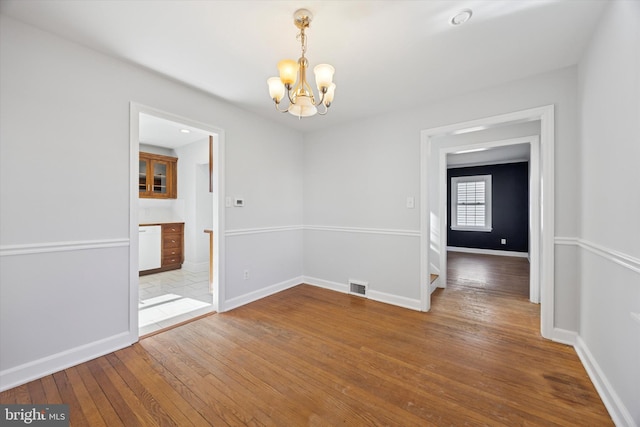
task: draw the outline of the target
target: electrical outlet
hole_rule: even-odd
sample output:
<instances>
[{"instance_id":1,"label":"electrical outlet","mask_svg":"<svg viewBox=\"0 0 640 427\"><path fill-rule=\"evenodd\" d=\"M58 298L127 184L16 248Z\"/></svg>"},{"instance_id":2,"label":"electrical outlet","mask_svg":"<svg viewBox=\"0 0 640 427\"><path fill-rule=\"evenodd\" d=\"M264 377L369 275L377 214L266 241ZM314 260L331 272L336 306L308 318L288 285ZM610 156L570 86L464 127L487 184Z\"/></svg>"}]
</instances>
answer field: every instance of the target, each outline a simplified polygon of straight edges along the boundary
<instances>
[{"instance_id":1,"label":"electrical outlet","mask_svg":"<svg viewBox=\"0 0 640 427\"><path fill-rule=\"evenodd\" d=\"M248 280L249 278L249 270L247 269L248 270L244 270L243 274L243 278L244 280Z\"/></svg>"},{"instance_id":2,"label":"electrical outlet","mask_svg":"<svg viewBox=\"0 0 640 427\"><path fill-rule=\"evenodd\" d=\"M502 240L501 238L501 243L502 245L506 245L507 244L507 240L503 238Z\"/></svg>"}]
</instances>

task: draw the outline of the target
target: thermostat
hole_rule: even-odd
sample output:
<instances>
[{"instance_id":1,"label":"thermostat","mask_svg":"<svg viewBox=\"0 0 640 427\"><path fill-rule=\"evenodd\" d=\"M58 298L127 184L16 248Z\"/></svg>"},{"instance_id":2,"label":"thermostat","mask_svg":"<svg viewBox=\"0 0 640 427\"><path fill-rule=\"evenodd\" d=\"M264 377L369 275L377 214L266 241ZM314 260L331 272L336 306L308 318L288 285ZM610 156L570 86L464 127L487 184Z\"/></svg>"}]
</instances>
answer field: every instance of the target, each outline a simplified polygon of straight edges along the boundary
<instances>
[{"instance_id":1,"label":"thermostat","mask_svg":"<svg viewBox=\"0 0 640 427\"><path fill-rule=\"evenodd\" d=\"M243 207L244 205L244 199L242 198L235 198L234 201L234 206L239 207Z\"/></svg>"}]
</instances>

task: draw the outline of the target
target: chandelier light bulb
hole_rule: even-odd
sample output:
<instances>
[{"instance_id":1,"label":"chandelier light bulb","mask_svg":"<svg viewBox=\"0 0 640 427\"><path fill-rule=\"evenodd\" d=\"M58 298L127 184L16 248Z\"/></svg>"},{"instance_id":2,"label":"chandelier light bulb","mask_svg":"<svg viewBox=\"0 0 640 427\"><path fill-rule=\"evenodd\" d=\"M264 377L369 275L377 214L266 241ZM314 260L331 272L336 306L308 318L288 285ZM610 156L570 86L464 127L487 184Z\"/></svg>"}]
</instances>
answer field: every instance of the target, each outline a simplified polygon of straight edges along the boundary
<instances>
[{"instance_id":1,"label":"chandelier light bulb","mask_svg":"<svg viewBox=\"0 0 640 427\"><path fill-rule=\"evenodd\" d=\"M315 67L314 71L316 82L317 87L319 91L323 91L323 89L327 88L331 85L335 68L328 64L320 64Z\"/></svg>"},{"instance_id":2,"label":"chandelier light bulb","mask_svg":"<svg viewBox=\"0 0 640 427\"><path fill-rule=\"evenodd\" d=\"M299 69L299 64L295 61L290 59L281 60L278 64L278 68L281 80L284 85L291 85L295 84L297 76Z\"/></svg>"},{"instance_id":3,"label":"chandelier light bulb","mask_svg":"<svg viewBox=\"0 0 640 427\"><path fill-rule=\"evenodd\" d=\"M281 78L277 77L270 77L267 81L269 87L269 91L271 98L275 100L276 104L280 102L284 96L285 92L285 87L281 80Z\"/></svg>"}]
</instances>

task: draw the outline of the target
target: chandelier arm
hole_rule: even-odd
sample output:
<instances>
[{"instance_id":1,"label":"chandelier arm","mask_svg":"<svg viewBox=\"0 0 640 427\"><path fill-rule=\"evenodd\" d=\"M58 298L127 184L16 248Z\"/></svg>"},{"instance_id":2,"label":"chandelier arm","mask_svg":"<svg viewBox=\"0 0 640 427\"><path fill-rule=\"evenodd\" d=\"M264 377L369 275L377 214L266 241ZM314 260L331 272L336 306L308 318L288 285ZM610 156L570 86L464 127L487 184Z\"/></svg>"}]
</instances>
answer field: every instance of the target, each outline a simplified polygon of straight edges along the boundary
<instances>
[{"instance_id":1,"label":"chandelier arm","mask_svg":"<svg viewBox=\"0 0 640 427\"><path fill-rule=\"evenodd\" d=\"M326 115L328 113L328 109L330 105L330 102L329 105L325 105L324 103L320 103L324 106L324 111L321 111L318 107L318 114L321 115Z\"/></svg>"},{"instance_id":2,"label":"chandelier arm","mask_svg":"<svg viewBox=\"0 0 640 427\"><path fill-rule=\"evenodd\" d=\"M287 96L291 105L295 104L295 102L292 98L291 95L291 91L287 90ZM295 94L295 91L294 92Z\"/></svg>"},{"instance_id":3,"label":"chandelier arm","mask_svg":"<svg viewBox=\"0 0 640 427\"><path fill-rule=\"evenodd\" d=\"M325 97L326 92L327 94L327 89L324 89L323 87L323 89L319 91L320 96L321 94L321 99L319 100L317 104L314 105L319 106L322 104L323 104ZM326 114L326 113L327 112L323 113Z\"/></svg>"},{"instance_id":4,"label":"chandelier arm","mask_svg":"<svg viewBox=\"0 0 640 427\"><path fill-rule=\"evenodd\" d=\"M275 107L278 112L280 112L284 113L288 112L288 106L287 108L283 110L279 108L280 103L279 102L275 102Z\"/></svg>"}]
</instances>

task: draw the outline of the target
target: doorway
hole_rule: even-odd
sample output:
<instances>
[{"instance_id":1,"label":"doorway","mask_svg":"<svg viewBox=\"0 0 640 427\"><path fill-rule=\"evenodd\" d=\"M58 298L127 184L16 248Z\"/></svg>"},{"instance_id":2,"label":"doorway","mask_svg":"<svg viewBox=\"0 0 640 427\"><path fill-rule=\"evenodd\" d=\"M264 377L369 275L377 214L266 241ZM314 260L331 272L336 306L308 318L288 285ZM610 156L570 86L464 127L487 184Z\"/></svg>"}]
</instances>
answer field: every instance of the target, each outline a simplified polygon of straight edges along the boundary
<instances>
[{"instance_id":1,"label":"doorway","mask_svg":"<svg viewBox=\"0 0 640 427\"><path fill-rule=\"evenodd\" d=\"M421 152L421 199L425 201L422 205L421 220L421 310L426 311L430 310L432 289L428 284L435 265L438 269L440 287L446 284L446 154L457 151L522 143L531 143L531 206L538 208L531 210L530 247L532 293L539 289L538 296L541 305L541 334L547 338L551 338L553 332L554 304L554 212L553 208L554 192L553 172L554 144L554 107L550 106L542 107L422 131ZM451 143L438 144L434 142L440 136L469 134L510 124L524 123L533 121L540 121L540 137L538 143L529 138L524 138L462 145ZM534 294L531 299L535 301Z\"/></svg>"},{"instance_id":2,"label":"doorway","mask_svg":"<svg viewBox=\"0 0 640 427\"><path fill-rule=\"evenodd\" d=\"M219 283L224 283L224 238L219 231L224 230L224 209L220 202L224 197L224 173L224 132L216 127L141 105L132 103L130 113L131 193L130 216L130 333L138 337L218 310L223 292ZM143 224L182 224L183 260L181 267L167 271L153 271L149 275L138 276L139 256L138 225ZM162 199L138 198L138 158L140 150L162 155L170 155L177 158L177 197Z\"/></svg>"}]
</instances>

